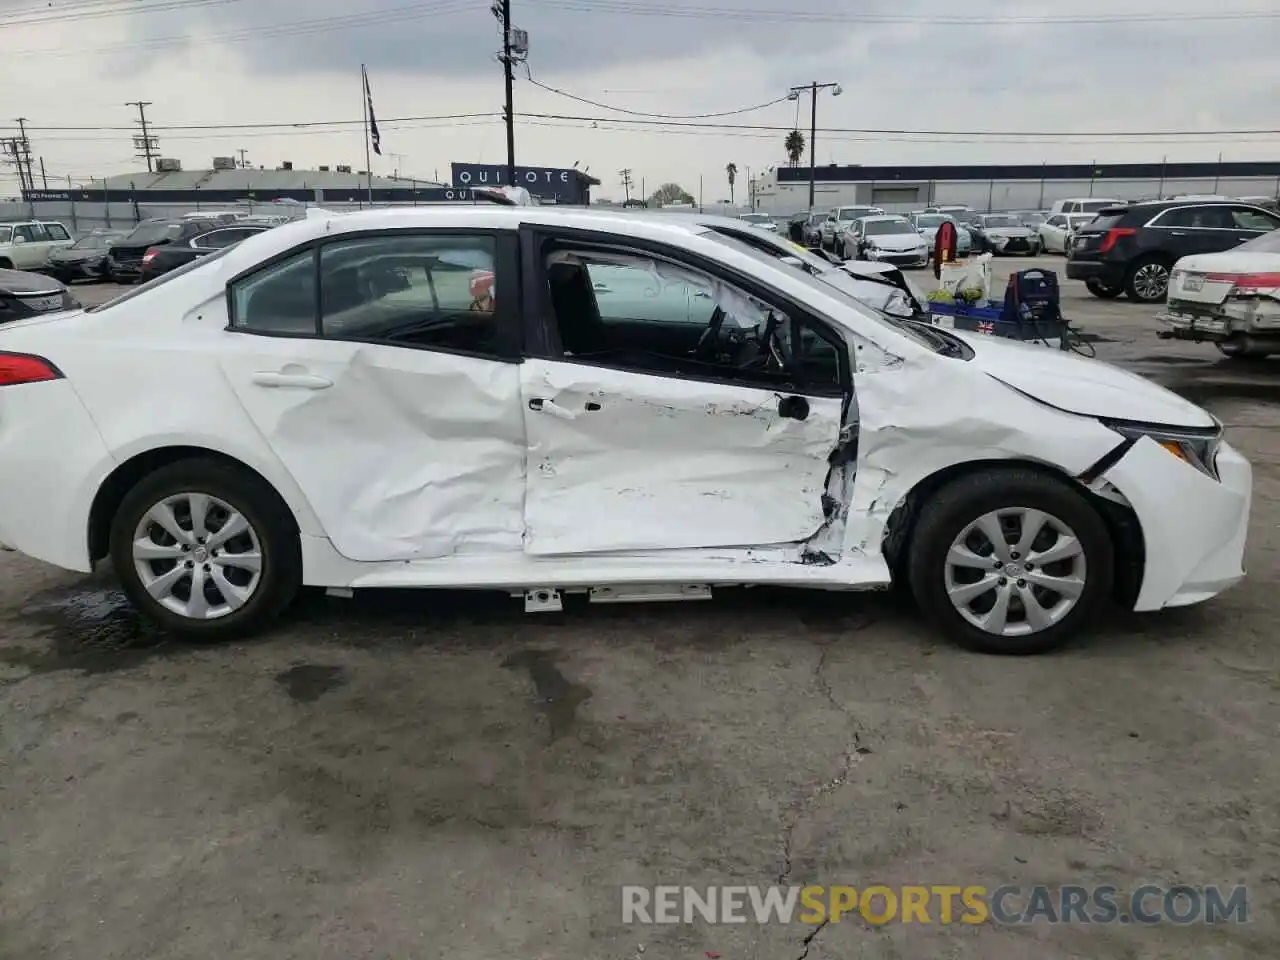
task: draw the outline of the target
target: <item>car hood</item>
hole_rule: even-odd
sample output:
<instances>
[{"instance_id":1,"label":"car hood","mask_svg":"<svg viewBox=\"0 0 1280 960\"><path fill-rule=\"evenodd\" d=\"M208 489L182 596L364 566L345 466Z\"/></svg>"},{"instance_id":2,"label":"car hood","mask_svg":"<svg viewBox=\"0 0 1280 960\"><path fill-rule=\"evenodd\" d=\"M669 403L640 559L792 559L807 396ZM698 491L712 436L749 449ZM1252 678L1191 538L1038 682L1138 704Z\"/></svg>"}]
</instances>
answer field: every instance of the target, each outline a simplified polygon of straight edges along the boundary
<instances>
[{"instance_id":1,"label":"car hood","mask_svg":"<svg viewBox=\"0 0 1280 960\"><path fill-rule=\"evenodd\" d=\"M61 292L65 290L65 286L60 282L43 275L28 272L0 269L0 290L15 294L28 294Z\"/></svg>"},{"instance_id":2,"label":"car hood","mask_svg":"<svg viewBox=\"0 0 1280 960\"><path fill-rule=\"evenodd\" d=\"M1210 273L1220 272L1241 273L1269 273L1280 272L1280 253L1271 253L1255 251L1232 250L1218 253L1189 255L1179 259L1175 265L1176 270Z\"/></svg>"},{"instance_id":3,"label":"car hood","mask_svg":"<svg viewBox=\"0 0 1280 960\"><path fill-rule=\"evenodd\" d=\"M910 234L886 234L871 236L867 238L868 243L883 250L897 251L904 250L915 250L925 242L923 237L916 233Z\"/></svg>"},{"instance_id":4,"label":"car hood","mask_svg":"<svg viewBox=\"0 0 1280 960\"><path fill-rule=\"evenodd\" d=\"M955 335L972 347L975 355L971 362L984 372L1005 384L1050 406L1080 415L1178 427L1203 428L1216 426L1216 421L1206 411L1172 392L1142 377L1100 361L1084 358L1072 353L991 336L954 331Z\"/></svg>"}]
</instances>

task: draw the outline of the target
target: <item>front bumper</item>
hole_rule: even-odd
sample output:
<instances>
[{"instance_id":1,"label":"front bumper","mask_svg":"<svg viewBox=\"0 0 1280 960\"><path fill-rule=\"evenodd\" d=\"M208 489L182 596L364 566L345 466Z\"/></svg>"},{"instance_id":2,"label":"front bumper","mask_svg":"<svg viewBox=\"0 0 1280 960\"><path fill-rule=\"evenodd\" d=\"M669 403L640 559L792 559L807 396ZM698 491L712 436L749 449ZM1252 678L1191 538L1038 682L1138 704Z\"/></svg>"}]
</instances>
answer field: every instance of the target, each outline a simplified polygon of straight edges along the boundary
<instances>
[{"instance_id":1,"label":"front bumper","mask_svg":"<svg viewBox=\"0 0 1280 960\"><path fill-rule=\"evenodd\" d=\"M900 266L925 266L928 262L928 249L921 251L888 251L867 249L864 254L867 259L872 261L892 264Z\"/></svg>"},{"instance_id":2,"label":"front bumper","mask_svg":"<svg viewBox=\"0 0 1280 960\"><path fill-rule=\"evenodd\" d=\"M1124 496L1136 514L1142 530L1145 556L1142 585L1133 609L1141 612L1193 604L1209 599L1241 580L1252 493L1251 464L1226 443L1221 443L1216 462L1219 479L1212 478L1169 453L1150 438L1143 437L1103 478Z\"/></svg>"},{"instance_id":3,"label":"front bumper","mask_svg":"<svg viewBox=\"0 0 1280 960\"><path fill-rule=\"evenodd\" d=\"M105 258L100 258L92 260L63 261L51 260L46 269L60 278L68 280L87 279L100 279L105 273Z\"/></svg>"}]
</instances>

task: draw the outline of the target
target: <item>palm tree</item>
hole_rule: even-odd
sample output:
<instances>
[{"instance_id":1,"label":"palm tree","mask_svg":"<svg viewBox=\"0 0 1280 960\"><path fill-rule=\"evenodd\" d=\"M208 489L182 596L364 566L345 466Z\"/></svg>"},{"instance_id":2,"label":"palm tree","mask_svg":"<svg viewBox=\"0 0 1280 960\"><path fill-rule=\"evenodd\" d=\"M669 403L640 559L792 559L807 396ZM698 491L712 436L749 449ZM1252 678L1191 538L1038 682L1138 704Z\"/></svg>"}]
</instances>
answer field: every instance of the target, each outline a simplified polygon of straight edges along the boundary
<instances>
[{"instance_id":1,"label":"palm tree","mask_svg":"<svg viewBox=\"0 0 1280 960\"><path fill-rule=\"evenodd\" d=\"M802 158L806 143L805 138L799 130L794 130L787 135L785 142L785 150L790 160L791 166L796 167Z\"/></svg>"},{"instance_id":2,"label":"palm tree","mask_svg":"<svg viewBox=\"0 0 1280 960\"><path fill-rule=\"evenodd\" d=\"M735 163L730 162L726 167L726 172L731 195L730 200L731 206L734 201L734 189L736 181L737 168Z\"/></svg>"}]
</instances>

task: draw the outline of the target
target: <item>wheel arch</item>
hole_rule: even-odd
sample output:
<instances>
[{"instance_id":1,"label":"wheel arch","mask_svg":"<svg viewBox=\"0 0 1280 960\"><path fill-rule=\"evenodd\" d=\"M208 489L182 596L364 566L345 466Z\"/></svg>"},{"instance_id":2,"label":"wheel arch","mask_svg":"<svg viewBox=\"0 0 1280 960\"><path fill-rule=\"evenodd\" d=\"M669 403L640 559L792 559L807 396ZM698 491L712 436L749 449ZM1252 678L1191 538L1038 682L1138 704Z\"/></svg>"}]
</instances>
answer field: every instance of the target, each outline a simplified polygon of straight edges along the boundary
<instances>
[{"instance_id":1,"label":"wheel arch","mask_svg":"<svg viewBox=\"0 0 1280 960\"><path fill-rule=\"evenodd\" d=\"M300 529L296 512L274 484L260 472L236 457L207 447L184 445L174 445L150 449L136 454L118 465L103 481L94 497L89 512L87 534L90 563L94 564L108 555L111 524L125 496L143 477L165 466L186 460L199 459L214 460L242 471L258 480L277 500L282 511L291 521L295 529Z\"/></svg>"},{"instance_id":2,"label":"wheel arch","mask_svg":"<svg viewBox=\"0 0 1280 960\"><path fill-rule=\"evenodd\" d=\"M1030 470L1065 483L1078 490L1097 511L1106 525L1115 549L1115 579L1112 598L1124 608L1132 610L1141 588L1146 556L1145 543L1137 516L1130 507L1094 493L1081 479L1045 463L1028 459L984 459L949 465L921 479L895 505L886 524L881 548L895 583L906 583L906 566L910 544L922 507L932 495L953 481L967 475L992 470L1008 469Z\"/></svg>"}]
</instances>

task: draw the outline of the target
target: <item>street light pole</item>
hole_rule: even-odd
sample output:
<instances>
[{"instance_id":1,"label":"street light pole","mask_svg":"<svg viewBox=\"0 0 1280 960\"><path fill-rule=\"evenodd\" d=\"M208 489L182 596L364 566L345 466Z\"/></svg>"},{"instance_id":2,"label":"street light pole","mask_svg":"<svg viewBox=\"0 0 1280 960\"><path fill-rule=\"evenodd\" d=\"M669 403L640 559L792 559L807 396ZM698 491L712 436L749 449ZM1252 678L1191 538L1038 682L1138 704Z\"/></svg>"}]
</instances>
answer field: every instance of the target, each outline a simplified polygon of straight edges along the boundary
<instances>
[{"instance_id":1,"label":"street light pole","mask_svg":"<svg viewBox=\"0 0 1280 960\"><path fill-rule=\"evenodd\" d=\"M797 100L802 92L809 92L811 99L810 165L808 207L811 216L815 203L816 157L816 138L817 96L819 91L823 89L832 89L832 96L839 96L843 92L841 87L838 83L832 82L822 83L815 81L807 85L803 85L790 88L788 100Z\"/></svg>"}]
</instances>

